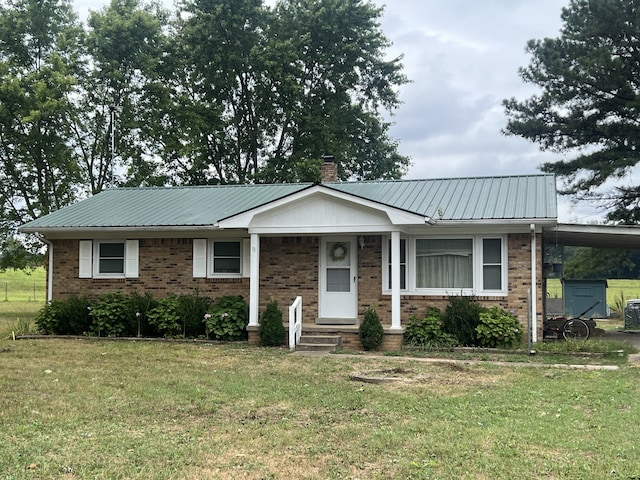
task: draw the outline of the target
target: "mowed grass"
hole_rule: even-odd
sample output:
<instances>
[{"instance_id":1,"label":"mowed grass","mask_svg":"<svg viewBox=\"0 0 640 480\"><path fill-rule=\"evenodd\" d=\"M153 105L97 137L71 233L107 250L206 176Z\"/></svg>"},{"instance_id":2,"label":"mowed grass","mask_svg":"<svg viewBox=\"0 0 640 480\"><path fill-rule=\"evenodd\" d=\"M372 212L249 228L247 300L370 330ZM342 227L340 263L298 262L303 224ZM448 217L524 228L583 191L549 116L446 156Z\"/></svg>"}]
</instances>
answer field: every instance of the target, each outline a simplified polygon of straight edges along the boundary
<instances>
[{"instance_id":1,"label":"mowed grass","mask_svg":"<svg viewBox=\"0 0 640 480\"><path fill-rule=\"evenodd\" d=\"M48 339L44 340L0 340L0 470L2 478L21 479L383 479L504 479L523 478L568 479L635 478L640 476L640 445L637 441L637 419L640 415L640 371L628 366L616 371L575 371L546 367L541 368L431 363L398 358L293 355L284 350L248 346ZM351 381L350 374L395 368L404 373L409 381L378 384Z\"/></svg>"},{"instance_id":2,"label":"mowed grass","mask_svg":"<svg viewBox=\"0 0 640 480\"><path fill-rule=\"evenodd\" d=\"M31 330L35 329L34 320L38 312L46 302L46 273L43 267L32 271L25 271L9 269L0 273L0 336L6 331L22 330L27 324Z\"/></svg>"}]
</instances>

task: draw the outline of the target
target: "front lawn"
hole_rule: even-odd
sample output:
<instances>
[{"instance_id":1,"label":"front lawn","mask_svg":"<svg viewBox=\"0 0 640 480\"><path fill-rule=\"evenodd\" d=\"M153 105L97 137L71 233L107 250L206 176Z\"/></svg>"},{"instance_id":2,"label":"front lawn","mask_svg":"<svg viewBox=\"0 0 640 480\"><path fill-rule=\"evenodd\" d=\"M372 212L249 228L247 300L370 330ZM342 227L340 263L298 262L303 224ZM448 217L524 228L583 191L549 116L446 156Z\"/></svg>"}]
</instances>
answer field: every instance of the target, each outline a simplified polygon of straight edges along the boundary
<instances>
[{"instance_id":1,"label":"front lawn","mask_svg":"<svg viewBox=\"0 0 640 480\"><path fill-rule=\"evenodd\" d=\"M640 447L635 426L640 415L640 374L638 368L623 366L617 371L572 371L563 369L427 363L401 358L293 355L282 349L261 349L241 344L231 345L47 339L12 341L0 339L0 470L2 478L21 479L238 479L360 479L597 478L625 479L640 476ZM352 381L350 374L392 368L407 373L408 381L374 384Z\"/></svg>"}]
</instances>

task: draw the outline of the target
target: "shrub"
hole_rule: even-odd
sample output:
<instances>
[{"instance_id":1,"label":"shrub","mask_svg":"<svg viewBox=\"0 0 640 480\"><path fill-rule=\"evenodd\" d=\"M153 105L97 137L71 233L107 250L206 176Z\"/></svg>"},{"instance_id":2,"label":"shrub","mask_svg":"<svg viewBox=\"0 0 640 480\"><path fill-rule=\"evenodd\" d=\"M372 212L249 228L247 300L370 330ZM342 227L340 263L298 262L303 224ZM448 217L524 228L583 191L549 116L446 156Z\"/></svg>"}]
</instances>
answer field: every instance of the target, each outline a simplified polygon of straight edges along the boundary
<instances>
[{"instance_id":1,"label":"shrub","mask_svg":"<svg viewBox=\"0 0 640 480\"><path fill-rule=\"evenodd\" d=\"M375 350L381 346L383 341L384 331L378 315L374 307L371 306L367 308L364 314L364 319L359 328L359 335L362 345L365 350Z\"/></svg>"},{"instance_id":2,"label":"shrub","mask_svg":"<svg viewBox=\"0 0 640 480\"><path fill-rule=\"evenodd\" d=\"M503 310L496 305L480 313L480 324L476 327L477 339L481 346L496 348L509 348L517 346L522 343L522 329L520 323L516 317L510 313Z\"/></svg>"},{"instance_id":3,"label":"shrub","mask_svg":"<svg viewBox=\"0 0 640 480\"><path fill-rule=\"evenodd\" d=\"M91 308L90 314L92 319L91 331L99 336L120 336L124 334L127 323L131 321L130 316L129 302L122 292L117 291L103 294L102 294Z\"/></svg>"},{"instance_id":4,"label":"shrub","mask_svg":"<svg viewBox=\"0 0 640 480\"><path fill-rule=\"evenodd\" d=\"M267 346L281 346L285 337L286 331L282 321L283 317L282 312L279 307L277 301L271 299L262 315L259 328L259 335L262 345Z\"/></svg>"},{"instance_id":5,"label":"shrub","mask_svg":"<svg viewBox=\"0 0 640 480\"><path fill-rule=\"evenodd\" d=\"M450 296L443 318L443 331L457 338L461 345L468 346L477 346L476 329L480 322L480 314L484 309L481 305L477 303L475 297L471 296Z\"/></svg>"},{"instance_id":6,"label":"shrub","mask_svg":"<svg viewBox=\"0 0 640 480\"><path fill-rule=\"evenodd\" d=\"M180 313L183 324L183 335L186 337L196 338L206 334L206 329L203 323L203 319L211 307L212 302L210 298L199 295L198 289L193 294L183 295L179 295Z\"/></svg>"},{"instance_id":7,"label":"shrub","mask_svg":"<svg viewBox=\"0 0 640 480\"><path fill-rule=\"evenodd\" d=\"M442 314L438 308L434 307L429 307L427 314L424 318L420 319L412 315L406 327L404 338L405 343L409 345L433 348L449 347L455 345L457 342L456 338L449 334L444 332L442 328L443 325Z\"/></svg>"},{"instance_id":8,"label":"shrub","mask_svg":"<svg viewBox=\"0 0 640 480\"><path fill-rule=\"evenodd\" d=\"M183 323L180 314L180 302L178 296L171 294L163 299L159 300L158 304L148 312L149 323L157 329L159 333L165 337L174 337L178 335L183 328Z\"/></svg>"},{"instance_id":9,"label":"shrub","mask_svg":"<svg viewBox=\"0 0 640 480\"><path fill-rule=\"evenodd\" d=\"M248 306L242 296L222 296L214 304L210 312L203 315L206 328L206 335L210 338L223 341L233 341L244 340L247 338L248 312Z\"/></svg>"},{"instance_id":10,"label":"shrub","mask_svg":"<svg viewBox=\"0 0 640 480\"><path fill-rule=\"evenodd\" d=\"M91 323L90 308L90 301L88 297L72 296L64 300L53 300L44 306L39 312L35 321L38 331L45 334L66 335L80 335L85 334L89 331Z\"/></svg>"},{"instance_id":11,"label":"shrub","mask_svg":"<svg viewBox=\"0 0 640 480\"><path fill-rule=\"evenodd\" d=\"M153 298L150 292L142 294L135 292L130 295L128 302L128 312L127 317L128 321L124 335L130 336L151 337L158 336L158 332L149 322L148 313L158 305L158 301Z\"/></svg>"}]
</instances>

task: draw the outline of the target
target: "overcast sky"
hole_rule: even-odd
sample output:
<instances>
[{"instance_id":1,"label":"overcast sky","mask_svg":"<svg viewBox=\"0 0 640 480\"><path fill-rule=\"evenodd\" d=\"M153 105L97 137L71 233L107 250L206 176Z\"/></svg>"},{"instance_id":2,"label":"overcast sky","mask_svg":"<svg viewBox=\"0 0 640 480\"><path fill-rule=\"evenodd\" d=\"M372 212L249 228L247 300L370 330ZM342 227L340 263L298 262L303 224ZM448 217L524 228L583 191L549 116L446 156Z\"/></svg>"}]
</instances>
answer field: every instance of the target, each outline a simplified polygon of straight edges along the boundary
<instances>
[{"instance_id":1,"label":"overcast sky","mask_svg":"<svg viewBox=\"0 0 640 480\"><path fill-rule=\"evenodd\" d=\"M540 173L539 167L543 162L559 160L559 156L541 152L537 145L518 137L506 137L501 132L507 122L502 105L502 99L513 97L523 100L536 92L533 86L522 83L517 68L528 66L530 58L525 51L527 40L559 36L562 7L569 5L569 0L487 0L482 2L470 0L375 0L377 5L386 5L381 27L393 44L392 54L404 54L405 72L413 83L403 86L400 93L403 104L394 114L392 135L399 140L401 153L410 156L413 164L406 177L413 178L501 175ZM561 199L559 205L560 222L586 223L599 218L592 208L571 205L568 199Z\"/></svg>"},{"instance_id":2,"label":"overcast sky","mask_svg":"<svg viewBox=\"0 0 640 480\"><path fill-rule=\"evenodd\" d=\"M383 32L394 44L389 50L389 56L404 55L404 70L412 83L401 87L400 96L403 103L393 117L392 136L399 141L400 152L413 160L406 178L426 178L540 173L539 166L542 162L558 160L559 156L540 152L538 146L520 138L503 136L501 130L507 125L501 100L512 97L523 100L537 91L532 86L524 84L518 75L518 68L527 66L530 59L524 50L528 40L559 36L561 8L570 4L568 0L378 0L372 0L379 6L386 5L381 24ZM592 208L571 205L570 201L560 199L559 218L561 222L586 223L600 218ZM75 0L81 17L85 17L88 9L97 10L107 4L107 0ZM164 0L170 6L173 0Z\"/></svg>"}]
</instances>

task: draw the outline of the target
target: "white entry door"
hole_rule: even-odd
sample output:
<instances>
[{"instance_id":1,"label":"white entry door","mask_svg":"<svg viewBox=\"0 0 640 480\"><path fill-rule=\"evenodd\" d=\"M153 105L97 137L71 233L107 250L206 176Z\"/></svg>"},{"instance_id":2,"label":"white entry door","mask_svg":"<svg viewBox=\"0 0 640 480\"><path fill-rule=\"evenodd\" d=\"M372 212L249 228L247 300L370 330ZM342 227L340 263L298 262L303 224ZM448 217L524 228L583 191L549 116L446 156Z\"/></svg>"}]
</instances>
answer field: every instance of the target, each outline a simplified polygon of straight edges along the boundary
<instances>
[{"instance_id":1,"label":"white entry door","mask_svg":"<svg viewBox=\"0 0 640 480\"><path fill-rule=\"evenodd\" d=\"M334 238L323 238L321 242L320 254L319 291L320 300L319 309L319 323L355 324L357 320L357 262L356 239L352 237L336 237Z\"/></svg>"}]
</instances>

